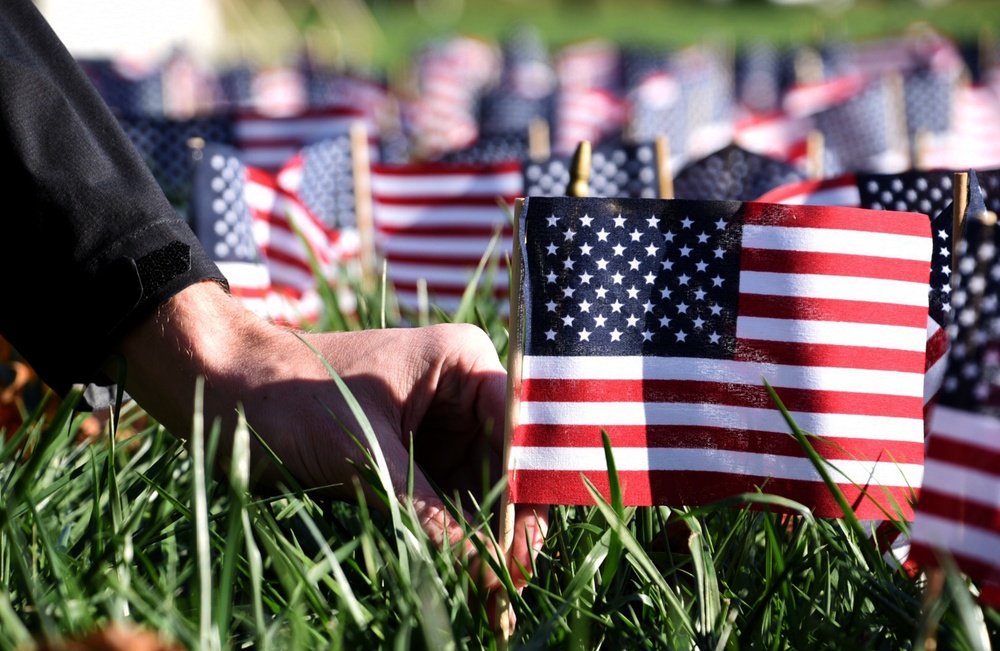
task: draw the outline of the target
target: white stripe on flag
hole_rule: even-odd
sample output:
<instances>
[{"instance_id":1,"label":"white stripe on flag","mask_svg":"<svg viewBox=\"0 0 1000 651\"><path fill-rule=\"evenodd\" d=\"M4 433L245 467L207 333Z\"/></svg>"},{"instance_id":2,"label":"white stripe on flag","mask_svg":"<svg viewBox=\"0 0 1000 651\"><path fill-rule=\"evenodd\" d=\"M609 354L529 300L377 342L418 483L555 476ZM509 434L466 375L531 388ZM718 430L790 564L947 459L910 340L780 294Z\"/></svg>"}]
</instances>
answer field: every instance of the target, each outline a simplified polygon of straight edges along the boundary
<instances>
[{"instance_id":1,"label":"white stripe on flag","mask_svg":"<svg viewBox=\"0 0 1000 651\"><path fill-rule=\"evenodd\" d=\"M862 343L865 347L923 352L926 346L926 327L916 328L875 324L787 319L777 319L739 316L737 320L737 338L746 339L799 343L856 346Z\"/></svg>"},{"instance_id":2,"label":"white stripe on flag","mask_svg":"<svg viewBox=\"0 0 1000 651\"><path fill-rule=\"evenodd\" d=\"M968 501L1000 509L1000 475L990 473L928 457L925 461L926 475L923 487L930 489L957 500ZM936 431L932 433L932 437L937 435Z\"/></svg>"},{"instance_id":3,"label":"white stripe on flag","mask_svg":"<svg viewBox=\"0 0 1000 651\"><path fill-rule=\"evenodd\" d=\"M376 199L381 196L420 198L444 196L476 196L490 198L497 196L517 196L522 193L523 181L520 170L503 173L485 174L462 173L458 174L395 174L373 171L371 178L371 190Z\"/></svg>"},{"instance_id":4,"label":"white stripe on flag","mask_svg":"<svg viewBox=\"0 0 1000 651\"><path fill-rule=\"evenodd\" d=\"M933 515L919 511L911 528L911 543L944 549L953 554L958 554L972 558L991 566L1000 568L997 551L1000 547L1000 533L971 526L967 523Z\"/></svg>"},{"instance_id":5,"label":"white stripe on flag","mask_svg":"<svg viewBox=\"0 0 1000 651\"><path fill-rule=\"evenodd\" d=\"M383 226L403 227L414 226L426 227L443 226L486 227L501 227L509 225L500 204L488 205L445 205L441 206L419 205L400 205L379 202L376 197L375 202L375 228Z\"/></svg>"},{"instance_id":6,"label":"white stripe on flag","mask_svg":"<svg viewBox=\"0 0 1000 651\"><path fill-rule=\"evenodd\" d=\"M718 427L781 433L790 433L789 425L777 408L753 408L705 403L581 402L541 402L521 401L519 425L593 425L597 427L626 426L704 426L708 422ZM922 442L924 438L923 421L918 418L791 412L792 417L803 430L824 438L867 439L890 441Z\"/></svg>"},{"instance_id":7,"label":"white stripe on flag","mask_svg":"<svg viewBox=\"0 0 1000 651\"><path fill-rule=\"evenodd\" d=\"M588 356L570 357L525 355L522 364L522 375L525 379L618 380L661 380L706 381L736 385L763 386L762 377L774 387L917 397L923 397L923 374L862 369L827 367L806 367L715 359L626 356Z\"/></svg>"},{"instance_id":8,"label":"white stripe on flag","mask_svg":"<svg viewBox=\"0 0 1000 651\"><path fill-rule=\"evenodd\" d=\"M612 451L617 471L702 471L806 481L823 481L810 459L765 454L724 450L672 448L617 448ZM512 446L508 470L515 471L547 470L608 472L604 448L558 447L530 447ZM831 460L829 470L835 482L868 485L911 487L920 486L923 468L918 464L899 464L891 462L872 462L849 460Z\"/></svg>"},{"instance_id":9,"label":"white stripe on flag","mask_svg":"<svg viewBox=\"0 0 1000 651\"><path fill-rule=\"evenodd\" d=\"M847 276L838 276L814 274L789 274L770 272L740 271L740 292L746 294L849 300L920 306L926 306L928 302L928 288L926 283Z\"/></svg>"},{"instance_id":10,"label":"white stripe on flag","mask_svg":"<svg viewBox=\"0 0 1000 651\"><path fill-rule=\"evenodd\" d=\"M931 240L926 237L826 228L794 227L783 227L760 225L744 225L742 238L743 248L846 254L923 261L930 259Z\"/></svg>"},{"instance_id":11,"label":"white stripe on flag","mask_svg":"<svg viewBox=\"0 0 1000 651\"><path fill-rule=\"evenodd\" d=\"M423 264L389 263L389 274L394 282L413 283L422 279L426 281L431 285L439 287L466 287L471 280L475 272L476 261L471 267L437 266L432 263ZM506 289L508 285L508 277L506 272L494 274L492 287ZM484 270L484 278L489 271Z\"/></svg>"},{"instance_id":12,"label":"white stripe on flag","mask_svg":"<svg viewBox=\"0 0 1000 651\"><path fill-rule=\"evenodd\" d=\"M411 236L378 234L376 243L379 250L390 259L393 255L406 256L426 256L432 259L442 259L473 260L472 266L475 266L488 249L492 238L488 236L471 237ZM512 239L508 238L499 241L493 251L493 255L503 258L503 252L512 250Z\"/></svg>"}]
</instances>

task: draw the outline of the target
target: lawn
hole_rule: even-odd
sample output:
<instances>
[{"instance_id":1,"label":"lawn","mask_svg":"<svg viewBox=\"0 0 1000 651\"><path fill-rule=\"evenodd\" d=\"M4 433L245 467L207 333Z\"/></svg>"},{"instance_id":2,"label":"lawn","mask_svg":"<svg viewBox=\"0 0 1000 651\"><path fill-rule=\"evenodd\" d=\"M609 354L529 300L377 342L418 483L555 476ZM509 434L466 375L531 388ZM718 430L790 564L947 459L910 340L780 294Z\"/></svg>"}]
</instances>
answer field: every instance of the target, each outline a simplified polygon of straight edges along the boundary
<instances>
[{"instance_id":1,"label":"lawn","mask_svg":"<svg viewBox=\"0 0 1000 651\"><path fill-rule=\"evenodd\" d=\"M191 649L498 649L484 605L454 556L433 546L405 508L394 522L376 513L373 505L319 502L290 482L286 494L265 497L248 492L246 470L238 453L228 476L212 478L214 440L210 426L187 449L131 405L117 420L118 435L82 443L74 441L81 421L70 398L46 418L34 414L0 452L0 649L22 649L33 640L77 635L112 622L144 626ZM793 503L761 495L746 495L702 508L622 508L597 499L592 506L552 508L550 533L530 584L512 603L518 621L510 648L635 649L880 649L933 648L986 649L1000 642L1000 614L976 606L973 587L954 572L934 576L943 582L928 590L926 579L885 562L863 525L850 519L818 519ZM399 324L390 293L384 310L379 289L358 293L360 313L340 327L392 327ZM501 354L506 350L506 327L486 294L476 297L466 314L490 333ZM500 485L477 508L481 523L496 509ZM372 466L362 474L378 482Z\"/></svg>"}]
</instances>

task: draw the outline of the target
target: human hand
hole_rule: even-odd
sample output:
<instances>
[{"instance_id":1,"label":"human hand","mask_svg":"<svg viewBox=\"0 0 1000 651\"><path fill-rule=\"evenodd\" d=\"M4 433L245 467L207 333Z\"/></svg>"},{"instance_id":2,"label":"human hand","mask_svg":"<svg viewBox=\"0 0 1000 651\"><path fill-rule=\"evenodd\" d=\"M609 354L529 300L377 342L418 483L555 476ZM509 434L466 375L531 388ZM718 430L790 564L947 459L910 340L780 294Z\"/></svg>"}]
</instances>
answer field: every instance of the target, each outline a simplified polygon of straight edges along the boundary
<instances>
[{"instance_id":1,"label":"human hand","mask_svg":"<svg viewBox=\"0 0 1000 651\"><path fill-rule=\"evenodd\" d=\"M236 405L242 406L248 423L304 487L320 487L334 498L355 499L353 482L364 455L347 431L364 443L366 438L322 360L327 361L360 404L376 436L397 500L407 500L408 446L413 445L416 465L411 503L422 527L437 545L448 544L471 556L470 566L486 592L500 588L498 576L477 555L461 524L452 518L432 487L432 481L447 495L482 495L484 467L489 468L488 486L500 478L502 472L506 374L487 335L472 325L443 325L423 328L298 335L260 320L211 282L186 288L125 338L120 350L128 362L126 389L140 405L178 436L185 437L191 426L194 383L199 374L205 378L205 418L220 418L227 434L235 427ZM541 548L547 524L547 506L517 505L514 518L514 538L506 560L516 587L524 586L528 578L519 568L530 568L533 555ZM274 485L280 477L259 447L253 451L260 482ZM229 441L224 437L220 447L224 457ZM370 488L362 484L371 499L374 495Z\"/></svg>"}]
</instances>

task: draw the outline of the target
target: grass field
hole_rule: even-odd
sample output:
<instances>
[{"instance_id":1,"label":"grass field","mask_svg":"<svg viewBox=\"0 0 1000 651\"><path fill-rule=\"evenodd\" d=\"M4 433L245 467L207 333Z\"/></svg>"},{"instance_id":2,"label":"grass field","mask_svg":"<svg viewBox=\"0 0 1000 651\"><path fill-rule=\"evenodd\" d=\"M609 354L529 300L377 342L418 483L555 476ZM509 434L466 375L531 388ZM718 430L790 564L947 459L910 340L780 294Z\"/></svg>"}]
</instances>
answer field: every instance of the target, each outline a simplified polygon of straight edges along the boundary
<instances>
[{"instance_id":1,"label":"grass field","mask_svg":"<svg viewBox=\"0 0 1000 651\"><path fill-rule=\"evenodd\" d=\"M372 49L358 47L355 53L366 52L377 67L403 66L418 46L430 39L461 32L498 40L518 23L534 24L552 48L596 35L621 44L675 47L712 39L740 43L761 38L783 46L834 39L859 39L896 35L914 23L926 23L955 38L968 42L994 35L1000 26L1000 12L994 0L958 0L922 3L911 0L822 0L815 5L778 5L759 0L709 2L693 0L424 0L416 2L371 2L372 14L379 28L378 34L344 34L345 44L362 35L371 40ZM352 54L349 46L344 53L349 59Z\"/></svg>"},{"instance_id":2,"label":"grass field","mask_svg":"<svg viewBox=\"0 0 1000 651\"><path fill-rule=\"evenodd\" d=\"M191 649L497 649L483 602L452 556L434 547L405 508L393 522L375 513L370 504L320 503L290 484L287 494L265 497L248 493L246 467L240 460L250 434L244 431L228 477L211 476L214 442L211 428L193 438L190 452L133 406L118 421L118 434L92 443L74 443L80 420L69 399L49 418L33 415L0 452L0 649L28 649L33 640L77 635L112 622L145 626ZM887 565L857 520L816 518L796 504L758 494L698 509L626 508L599 500L591 507L553 507L550 533L530 584L513 602L517 624L511 648L628 649L987 649L1000 643L1000 614L976 606L974 588L954 572L945 573L942 587L927 591L925 579ZM377 292L359 295L359 315L340 324L348 328L397 326L399 317ZM467 305L466 319L487 328L501 352L506 349L506 329L493 304L482 295ZM481 522L496 508L500 485L480 505ZM377 483L372 467L364 474ZM448 319L432 312L431 321Z\"/></svg>"},{"instance_id":3,"label":"grass field","mask_svg":"<svg viewBox=\"0 0 1000 651\"><path fill-rule=\"evenodd\" d=\"M265 497L248 491L247 470L240 453L227 475L213 476L214 436L209 423L188 449L129 404L97 442L76 442L82 419L70 397L53 412L31 414L20 430L5 432L0 453L0 650L63 647L36 644L80 635L113 622L146 627L190 649L497 649L483 601L452 555L433 546L405 508L391 521L368 504L325 503L289 484L286 494ZM988 649L1000 645L1000 613L976 605L976 589L953 570L935 576L913 575L886 563L861 524L851 519L818 519L794 503L754 494L698 509L628 508L598 500L594 506L552 508L550 532L529 586L512 601L518 624L510 646L525 649ZM418 14L411 3L371 3L380 30L366 62L398 66L427 38L461 31L499 38L517 19L530 19L553 45L596 34L632 44L678 45L715 37L738 40L762 36L784 44L837 36L856 38L897 32L920 19L960 38L976 38L1000 21L995 0L960 0L935 7L906 2L861 3L851 8L776 7L758 2L707 5L686 2L614 1L466 0L460 13L447 9L458 1L439 0ZM358 291L358 315L324 322L322 329L395 327L403 323L388 293ZM507 326L485 290L457 316L431 311L428 321L463 320L482 326L506 360ZM497 485L479 507L480 525L495 511L502 486ZM369 467L363 474L377 483L377 471Z\"/></svg>"}]
</instances>

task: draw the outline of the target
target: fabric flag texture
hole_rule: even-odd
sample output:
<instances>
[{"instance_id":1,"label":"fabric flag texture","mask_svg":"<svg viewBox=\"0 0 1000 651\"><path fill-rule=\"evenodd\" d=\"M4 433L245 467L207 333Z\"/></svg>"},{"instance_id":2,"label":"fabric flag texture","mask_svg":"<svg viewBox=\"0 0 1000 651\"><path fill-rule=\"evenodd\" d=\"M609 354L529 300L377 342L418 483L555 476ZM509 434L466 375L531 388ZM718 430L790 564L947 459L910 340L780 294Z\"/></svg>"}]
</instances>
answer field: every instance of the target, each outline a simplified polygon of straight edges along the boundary
<instances>
[{"instance_id":1,"label":"fabric flag texture","mask_svg":"<svg viewBox=\"0 0 1000 651\"><path fill-rule=\"evenodd\" d=\"M861 518L878 516L895 501L908 518L911 490L921 483L923 455L922 392L931 239L926 216L898 212L891 221L859 209L726 202L528 197L521 216L525 347L515 391L518 401L508 467L513 502L590 504L581 473L607 494L608 484L600 429L607 430L627 505L697 505L755 490L786 496L810 507L820 517L837 517L841 512L766 391L763 380L770 382L801 428L815 435L813 445L832 466L831 473Z\"/></svg>"},{"instance_id":2,"label":"fabric flag texture","mask_svg":"<svg viewBox=\"0 0 1000 651\"><path fill-rule=\"evenodd\" d=\"M500 296L507 296L506 256L511 250L513 228L510 217L501 206L501 201L513 207L514 199L523 195L522 168L518 160L484 165L427 163L399 165L373 164L371 180L375 245L377 254L387 262L389 280L394 287L401 306L413 310L419 307L419 282L426 283L430 303L448 311L456 309L483 256L488 253L491 240L499 231L501 236L492 255L498 259L498 270L493 280L493 289Z\"/></svg>"},{"instance_id":3,"label":"fabric flag texture","mask_svg":"<svg viewBox=\"0 0 1000 651\"><path fill-rule=\"evenodd\" d=\"M995 607L1000 606L1000 416L1000 388L996 379L1000 370L1000 340L997 336L1000 285L996 255L996 227L968 213L966 217L965 253L957 269L954 335L945 380L931 418L927 449L926 471L911 532L911 559L925 566L937 566L940 562L939 554L951 555L961 570L982 584L982 600ZM980 201L978 211L981 216L986 210Z\"/></svg>"},{"instance_id":4,"label":"fabric flag texture","mask_svg":"<svg viewBox=\"0 0 1000 651\"><path fill-rule=\"evenodd\" d=\"M655 145L651 143L625 145L599 146L593 150L591 156L591 170L589 180L589 196L602 197L657 198L659 185L658 164ZM542 161L527 161L524 165L524 187L526 196L565 196L569 184L572 156L558 155Z\"/></svg>"},{"instance_id":5,"label":"fabric flag texture","mask_svg":"<svg viewBox=\"0 0 1000 651\"><path fill-rule=\"evenodd\" d=\"M283 189L297 195L310 211L329 229L356 228L353 162L350 135L344 134L308 145L283 164L276 176L278 183Z\"/></svg>"},{"instance_id":6,"label":"fabric flag texture","mask_svg":"<svg viewBox=\"0 0 1000 651\"><path fill-rule=\"evenodd\" d=\"M171 118L140 115L119 116L119 122L141 155L171 203L182 212L187 212L191 191L191 141L196 138L203 143L233 144L232 123L228 113L180 120Z\"/></svg>"},{"instance_id":7,"label":"fabric flag texture","mask_svg":"<svg viewBox=\"0 0 1000 651\"><path fill-rule=\"evenodd\" d=\"M812 179L780 186L760 196L757 201L796 205L819 205L857 207L878 211L886 210L922 213L929 218L934 242L929 287L929 306L927 326L925 389L925 405L928 410L941 385L948 346L948 339L943 329L950 306L950 275L952 271L951 251L953 238L952 199L952 173L944 170L912 171L896 174L851 173L820 180ZM883 214L875 212L875 218L884 218Z\"/></svg>"},{"instance_id":8,"label":"fabric flag texture","mask_svg":"<svg viewBox=\"0 0 1000 651\"><path fill-rule=\"evenodd\" d=\"M322 271L332 278L336 260L331 235L295 197L277 187L273 175L246 165L234 148L219 145L208 145L197 153L194 177L191 223L194 231L208 251L212 253L231 286L231 291L255 312L276 322L294 325L317 321L321 313L316 277L310 265L310 253Z\"/></svg>"},{"instance_id":9,"label":"fabric flag texture","mask_svg":"<svg viewBox=\"0 0 1000 651\"><path fill-rule=\"evenodd\" d=\"M949 345L949 339L944 329L951 309L950 301L954 228L952 204L953 194L953 173L945 170L911 171L899 174L857 174L856 179L858 187L860 206L867 209L915 212L927 215L930 220L934 242L930 279L925 384L925 404L930 408L940 388L943 377Z\"/></svg>"},{"instance_id":10,"label":"fabric flag texture","mask_svg":"<svg viewBox=\"0 0 1000 651\"><path fill-rule=\"evenodd\" d=\"M806 175L789 163L752 152L735 145L729 145L701 159L690 163L678 172L673 181L675 199L752 201L769 190L794 182L805 180Z\"/></svg>"},{"instance_id":11,"label":"fabric flag texture","mask_svg":"<svg viewBox=\"0 0 1000 651\"><path fill-rule=\"evenodd\" d=\"M255 111L240 111L233 117L233 132L234 142L246 164L270 172L275 172L305 146L349 133L352 125L356 122L365 123L369 134L375 133L373 127L363 111L348 107L324 107L300 112L294 115L271 115Z\"/></svg>"}]
</instances>

